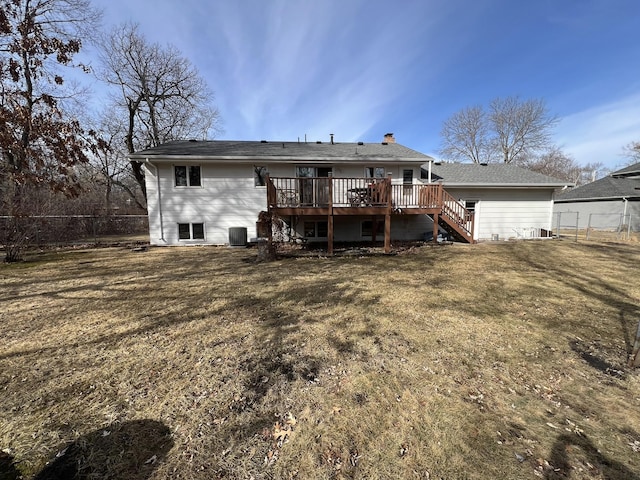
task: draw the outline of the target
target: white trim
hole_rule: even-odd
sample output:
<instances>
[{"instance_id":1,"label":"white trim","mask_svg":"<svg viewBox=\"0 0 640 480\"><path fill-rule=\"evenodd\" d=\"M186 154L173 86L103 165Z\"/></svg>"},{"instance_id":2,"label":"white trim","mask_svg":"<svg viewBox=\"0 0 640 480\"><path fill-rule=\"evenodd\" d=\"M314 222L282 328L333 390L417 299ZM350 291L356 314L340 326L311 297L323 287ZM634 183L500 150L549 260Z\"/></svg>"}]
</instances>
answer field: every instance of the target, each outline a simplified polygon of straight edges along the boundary
<instances>
[{"instance_id":1,"label":"white trim","mask_svg":"<svg viewBox=\"0 0 640 480\"><path fill-rule=\"evenodd\" d=\"M184 163L176 163L172 164L172 170L173 188L181 189L190 188L204 188L203 174L203 170L202 166L198 163L190 163L186 162ZM190 185L189 167L198 167L200 172L200 185ZM184 167L186 170L186 177L187 185L177 185L175 171L177 167Z\"/></svg>"},{"instance_id":2,"label":"white trim","mask_svg":"<svg viewBox=\"0 0 640 480\"><path fill-rule=\"evenodd\" d=\"M206 223L197 221L195 222L181 222L177 222L178 234L178 242L187 242L202 241L206 241ZM203 233L203 238L194 238L193 228L194 224L202 225ZM180 225L189 225L189 233L190 237L187 239L180 238Z\"/></svg>"}]
</instances>

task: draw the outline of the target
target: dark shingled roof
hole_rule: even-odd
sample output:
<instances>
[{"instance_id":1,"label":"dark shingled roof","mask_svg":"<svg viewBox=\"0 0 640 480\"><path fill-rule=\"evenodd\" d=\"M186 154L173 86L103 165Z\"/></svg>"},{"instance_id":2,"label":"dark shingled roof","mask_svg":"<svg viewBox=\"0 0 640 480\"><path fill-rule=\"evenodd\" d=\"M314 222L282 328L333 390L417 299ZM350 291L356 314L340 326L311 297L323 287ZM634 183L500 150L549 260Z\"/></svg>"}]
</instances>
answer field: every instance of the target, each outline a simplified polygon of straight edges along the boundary
<instances>
[{"instance_id":1,"label":"dark shingled roof","mask_svg":"<svg viewBox=\"0 0 640 480\"><path fill-rule=\"evenodd\" d=\"M432 165L432 181L442 180L445 186L488 187L550 187L555 188L567 185L566 181L551 177L510 164L479 164L444 163ZM425 176L427 167L423 167L423 176Z\"/></svg>"},{"instance_id":2,"label":"dark shingled roof","mask_svg":"<svg viewBox=\"0 0 640 480\"><path fill-rule=\"evenodd\" d=\"M232 141L198 141L189 140L171 142L132 154L128 158L135 160L143 160L147 158L180 158L206 160L249 160L253 159L270 160L281 160L353 161L375 159L387 161L428 163L431 157L396 143L344 143L318 142Z\"/></svg>"},{"instance_id":3,"label":"dark shingled roof","mask_svg":"<svg viewBox=\"0 0 640 480\"><path fill-rule=\"evenodd\" d=\"M578 201L613 199L632 198L640 198L640 163L623 168L615 172L608 176L558 195L555 200L558 203Z\"/></svg>"},{"instance_id":4,"label":"dark shingled roof","mask_svg":"<svg viewBox=\"0 0 640 480\"><path fill-rule=\"evenodd\" d=\"M612 177L635 176L640 176L640 163L635 163L637 164L630 165L611 174Z\"/></svg>"}]
</instances>

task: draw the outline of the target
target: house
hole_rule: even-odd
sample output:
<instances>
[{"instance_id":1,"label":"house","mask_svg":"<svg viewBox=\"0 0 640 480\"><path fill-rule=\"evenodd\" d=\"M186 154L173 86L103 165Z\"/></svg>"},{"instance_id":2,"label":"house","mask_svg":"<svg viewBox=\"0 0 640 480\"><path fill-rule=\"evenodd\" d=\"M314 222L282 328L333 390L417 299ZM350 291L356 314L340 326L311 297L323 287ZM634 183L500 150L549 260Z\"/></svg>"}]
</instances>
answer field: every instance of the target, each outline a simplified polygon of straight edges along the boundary
<instances>
[{"instance_id":1,"label":"house","mask_svg":"<svg viewBox=\"0 0 640 480\"><path fill-rule=\"evenodd\" d=\"M469 243L485 239L540 235L551 229L553 190L564 185L561 181L508 165L434 164L433 158L399 144L390 133L379 143L351 143L325 142L217 141L177 141L131 154L130 159L144 164L151 245L226 244L245 244L247 240L277 236L292 241L310 243L325 243L331 253L335 242L374 242L384 240L385 251L390 251L391 241L412 241L435 237L444 229L456 240ZM268 222L257 221L268 217Z\"/></svg>"},{"instance_id":2,"label":"house","mask_svg":"<svg viewBox=\"0 0 640 480\"><path fill-rule=\"evenodd\" d=\"M421 240L438 225L443 225L462 241L472 242L472 217L462 204L446 194L440 183L426 184L421 178L421 166L434 160L428 156L396 143L393 134L387 134L381 143L349 143L325 142L219 141L177 141L131 154L129 159L144 163L151 245L224 244L230 241L230 235L244 230L250 239L259 235L257 222L260 212L266 211L270 217L280 219L286 238L297 241L327 243L330 252L335 242L355 242L384 240L385 250L389 252L391 239L400 241Z\"/></svg>"},{"instance_id":3,"label":"house","mask_svg":"<svg viewBox=\"0 0 640 480\"><path fill-rule=\"evenodd\" d=\"M557 196L555 200L554 211L557 215L571 217L573 222L577 220L578 228L622 228L624 224L633 231L640 231L640 162L614 172L607 176L598 180L564 192Z\"/></svg>"},{"instance_id":4,"label":"house","mask_svg":"<svg viewBox=\"0 0 640 480\"><path fill-rule=\"evenodd\" d=\"M510 164L498 163L482 164L436 163L431 166L431 182L441 182L448 193L465 206L466 210L474 215L473 238L480 241L516 238L533 238L551 236L554 192L558 189L566 186L567 182ZM428 165L423 171L423 177L429 181Z\"/></svg>"}]
</instances>

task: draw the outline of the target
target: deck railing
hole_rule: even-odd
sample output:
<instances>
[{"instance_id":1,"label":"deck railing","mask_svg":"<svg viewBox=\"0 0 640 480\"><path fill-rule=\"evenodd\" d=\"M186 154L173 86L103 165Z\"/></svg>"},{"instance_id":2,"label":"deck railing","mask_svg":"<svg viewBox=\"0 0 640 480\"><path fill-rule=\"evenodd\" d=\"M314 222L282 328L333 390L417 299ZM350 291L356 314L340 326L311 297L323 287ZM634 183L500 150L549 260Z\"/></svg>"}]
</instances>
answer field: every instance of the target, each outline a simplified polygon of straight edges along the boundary
<instances>
[{"instance_id":1,"label":"deck railing","mask_svg":"<svg viewBox=\"0 0 640 480\"><path fill-rule=\"evenodd\" d=\"M272 208L319 207L325 207L330 204L334 207L359 207L363 206L384 207L391 205L394 209L409 208L436 208L441 202L442 184L409 184L395 185L387 178L365 178L307 177L270 177L267 183L268 203Z\"/></svg>"},{"instance_id":2,"label":"deck railing","mask_svg":"<svg viewBox=\"0 0 640 480\"><path fill-rule=\"evenodd\" d=\"M468 234L472 236L473 228L473 214L466 209L465 206L443 189L441 193L442 197L442 214L448 217L451 221L455 223Z\"/></svg>"}]
</instances>

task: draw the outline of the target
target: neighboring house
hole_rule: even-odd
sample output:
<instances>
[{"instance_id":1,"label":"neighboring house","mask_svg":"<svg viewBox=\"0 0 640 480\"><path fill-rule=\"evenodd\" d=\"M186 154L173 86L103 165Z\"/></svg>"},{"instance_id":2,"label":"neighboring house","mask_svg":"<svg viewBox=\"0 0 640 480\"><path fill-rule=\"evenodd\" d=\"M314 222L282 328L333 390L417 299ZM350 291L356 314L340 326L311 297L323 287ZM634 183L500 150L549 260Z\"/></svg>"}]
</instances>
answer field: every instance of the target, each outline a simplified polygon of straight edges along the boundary
<instances>
[{"instance_id":1,"label":"neighboring house","mask_svg":"<svg viewBox=\"0 0 640 480\"><path fill-rule=\"evenodd\" d=\"M567 186L567 182L509 164L485 164L437 163L432 166L431 181L442 181L445 189L456 199L465 205L468 210L474 213L474 225L473 238L477 240L500 240L514 238L532 238L549 236L552 228L554 190ZM422 176L428 181L429 173L426 166Z\"/></svg>"},{"instance_id":2,"label":"neighboring house","mask_svg":"<svg viewBox=\"0 0 640 480\"><path fill-rule=\"evenodd\" d=\"M640 162L615 172L605 177L590 183L561 193L555 198L554 212L572 219L575 223L577 213L578 228L621 228L625 225L630 226L632 231L640 231Z\"/></svg>"},{"instance_id":3,"label":"neighboring house","mask_svg":"<svg viewBox=\"0 0 640 480\"><path fill-rule=\"evenodd\" d=\"M391 241L415 241L437 236L439 230L445 230L457 240L472 243L476 240L538 235L551 228L552 191L565 184L557 180L507 165L473 165L451 164L433 165L431 182L421 174L433 164L433 158L396 143L392 134L387 134L381 143L345 143L327 142L215 141L176 141L129 155L131 160L142 162L145 168L150 237L151 245L222 244L235 243L239 232L250 240L277 234L294 241L326 243L331 253L335 242L356 242L384 240L385 252L390 250ZM259 217L279 219L283 230L274 231L258 221ZM474 228L474 212L480 223Z\"/></svg>"}]
</instances>

